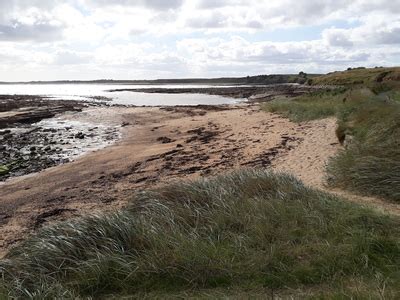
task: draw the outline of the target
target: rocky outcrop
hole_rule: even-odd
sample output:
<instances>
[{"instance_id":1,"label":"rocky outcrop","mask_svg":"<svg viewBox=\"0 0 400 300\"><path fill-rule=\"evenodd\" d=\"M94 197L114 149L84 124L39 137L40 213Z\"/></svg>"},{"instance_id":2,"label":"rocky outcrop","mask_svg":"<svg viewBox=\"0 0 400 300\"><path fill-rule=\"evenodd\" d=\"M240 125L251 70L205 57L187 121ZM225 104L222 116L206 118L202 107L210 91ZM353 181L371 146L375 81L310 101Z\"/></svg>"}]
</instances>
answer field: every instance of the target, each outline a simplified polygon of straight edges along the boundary
<instances>
[{"instance_id":1,"label":"rocky outcrop","mask_svg":"<svg viewBox=\"0 0 400 300\"><path fill-rule=\"evenodd\" d=\"M85 104L76 101L62 100L55 100L43 97L33 96L9 95L0 95L0 128L5 128L13 126L16 124L30 124L38 122L44 119L53 117L58 114L68 111L81 111Z\"/></svg>"},{"instance_id":2,"label":"rocky outcrop","mask_svg":"<svg viewBox=\"0 0 400 300\"><path fill-rule=\"evenodd\" d=\"M275 85L247 86L223 87L197 88L150 88L128 89L122 89L110 90L110 92L117 92L124 91L148 93L184 94L189 93L216 95L235 98L247 98L252 101L256 102L260 102L271 99L272 97L280 95L291 96L297 96L320 88L319 87L313 86L294 84L277 84Z\"/></svg>"}]
</instances>

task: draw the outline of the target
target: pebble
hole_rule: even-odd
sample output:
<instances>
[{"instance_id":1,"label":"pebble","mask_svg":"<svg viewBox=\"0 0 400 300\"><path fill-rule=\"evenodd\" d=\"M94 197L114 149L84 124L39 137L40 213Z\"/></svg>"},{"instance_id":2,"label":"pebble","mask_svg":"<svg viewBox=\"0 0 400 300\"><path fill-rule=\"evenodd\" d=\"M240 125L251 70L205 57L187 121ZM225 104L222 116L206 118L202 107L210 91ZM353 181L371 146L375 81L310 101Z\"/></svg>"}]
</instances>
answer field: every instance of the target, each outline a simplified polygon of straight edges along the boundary
<instances>
[{"instance_id":1,"label":"pebble","mask_svg":"<svg viewBox=\"0 0 400 300\"><path fill-rule=\"evenodd\" d=\"M77 133L74 137L78 139L84 139L85 137L85 136L82 132L78 132L80 133Z\"/></svg>"}]
</instances>

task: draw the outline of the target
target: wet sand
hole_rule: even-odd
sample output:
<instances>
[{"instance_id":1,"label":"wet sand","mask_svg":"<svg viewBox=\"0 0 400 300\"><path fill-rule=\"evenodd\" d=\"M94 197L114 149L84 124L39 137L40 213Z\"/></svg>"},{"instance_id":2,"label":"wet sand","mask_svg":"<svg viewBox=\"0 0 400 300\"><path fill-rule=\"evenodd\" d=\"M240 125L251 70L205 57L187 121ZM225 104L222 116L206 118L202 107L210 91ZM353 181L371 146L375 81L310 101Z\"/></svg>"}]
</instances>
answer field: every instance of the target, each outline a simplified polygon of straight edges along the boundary
<instances>
[{"instance_id":1,"label":"wet sand","mask_svg":"<svg viewBox=\"0 0 400 300\"><path fill-rule=\"evenodd\" d=\"M158 186L177 179L212 175L237 168L254 167L269 167L285 171L298 170L301 175L304 170L308 170L309 176L322 183L323 167L329 156L337 151L339 144L331 139L334 134L333 126L336 122L332 119L322 120L300 124L296 124L276 115L261 111L258 105L243 104L230 106L202 106L194 107L144 108L102 107L85 109L82 113L68 113L63 116L66 120L112 125L125 124L121 129L122 138L114 145L85 155L72 162L47 169L36 174L11 179L0 185L0 248L2 253L35 230L48 223L96 212L107 211L123 207L137 190ZM305 145L309 145L298 156L284 159ZM319 152L321 147L326 148L326 153Z\"/></svg>"}]
</instances>

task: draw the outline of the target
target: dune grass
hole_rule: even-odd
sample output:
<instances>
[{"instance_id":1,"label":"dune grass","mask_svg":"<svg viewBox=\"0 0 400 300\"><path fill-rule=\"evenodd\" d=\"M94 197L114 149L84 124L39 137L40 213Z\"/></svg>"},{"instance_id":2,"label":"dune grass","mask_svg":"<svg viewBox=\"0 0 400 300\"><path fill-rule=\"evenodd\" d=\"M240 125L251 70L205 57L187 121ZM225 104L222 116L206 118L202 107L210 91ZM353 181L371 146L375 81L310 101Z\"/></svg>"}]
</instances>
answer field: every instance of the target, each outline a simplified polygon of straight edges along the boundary
<instances>
[{"instance_id":1,"label":"dune grass","mask_svg":"<svg viewBox=\"0 0 400 300\"><path fill-rule=\"evenodd\" d=\"M339 141L346 144L346 148L330 161L327 169L329 185L354 191L364 195L378 196L389 200L400 201L400 88L397 88L398 82L386 83L382 84L375 82L374 89L364 86L350 87L310 94L287 101L275 101L265 104L264 109L268 111L278 113L297 122L313 120L333 116L338 119L338 126L336 132Z\"/></svg>"},{"instance_id":2,"label":"dune grass","mask_svg":"<svg viewBox=\"0 0 400 300\"><path fill-rule=\"evenodd\" d=\"M386 102L379 99L369 99L361 106L351 112L339 115L339 120L338 135L352 136L353 140L346 150L341 151L338 155L331 160L327 170L330 178L329 183L334 186L350 189L366 195L373 195L396 201L400 201L400 104L393 101Z\"/></svg>"},{"instance_id":3,"label":"dune grass","mask_svg":"<svg viewBox=\"0 0 400 300\"><path fill-rule=\"evenodd\" d=\"M310 101L294 101L290 99L281 100L277 99L273 101L268 103L264 106L267 111L280 114L286 117L295 122L298 122L311 120L324 118L335 115L336 107L340 100L338 99L326 99L322 100L318 97L310 96L315 99L310 99Z\"/></svg>"},{"instance_id":4,"label":"dune grass","mask_svg":"<svg viewBox=\"0 0 400 300\"><path fill-rule=\"evenodd\" d=\"M324 118L337 115L339 111L351 109L361 101L365 97L369 97L373 94L369 89L363 88L358 89L342 88L334 88L336 89L318 91L295 98L282 100L283 99L276 99L263 105L263 109L273 113L277 113L286 117L295 122L307 121Z\"/></svg>"},{"instance_id":5,"label":"dune grass","mask_svg":"<svg viewBox=\"0 0 400 300\"><path fill-rule=\"evenodd\" d=\"M244 295L264 296L330 297L345 298L352 297L393 298L400 297L400 221L341 200L331 195L305 187L301 182L290 176L258 170L244 170L209 179L172 184L158 189L137 194L128 208L109 214L87 217L54 225L43 229L12 250L0 263L2 278L0 290L4 297L37 298L66 298L89 297L100 298L130 296L138 298L151 297L189 297L208 298Z\"/></svg>"}]
</instances>

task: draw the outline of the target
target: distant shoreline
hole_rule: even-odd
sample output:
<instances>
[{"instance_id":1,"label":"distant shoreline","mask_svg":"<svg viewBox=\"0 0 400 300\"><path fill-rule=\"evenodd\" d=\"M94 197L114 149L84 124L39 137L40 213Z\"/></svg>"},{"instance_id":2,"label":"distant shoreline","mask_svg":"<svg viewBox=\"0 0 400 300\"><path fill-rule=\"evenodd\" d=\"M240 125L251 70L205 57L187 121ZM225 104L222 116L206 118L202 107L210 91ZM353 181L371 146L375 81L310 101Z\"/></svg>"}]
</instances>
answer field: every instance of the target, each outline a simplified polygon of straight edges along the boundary
<instances>
[{"instance_id":1,"label":"distant shoreline","mask_svg":"<svg viewBox=\"0 0 400 300\"><path fill-rule=\"evenodd\" d=\"M1 81L0 85L19 84L103 84L140 85L152 85L175 84L188 84L227 85L246 85L250 84L255 85L264 85L284 83L305 83L309 79L319 76L321 74L310 74L300 73L298 74L285 74L261 75L241 77L202 78L161 79L149 80L114 80L110 79L88 80L66 80L44 81L30 81L8 82Z\"/></svg>"}]
</instances>

